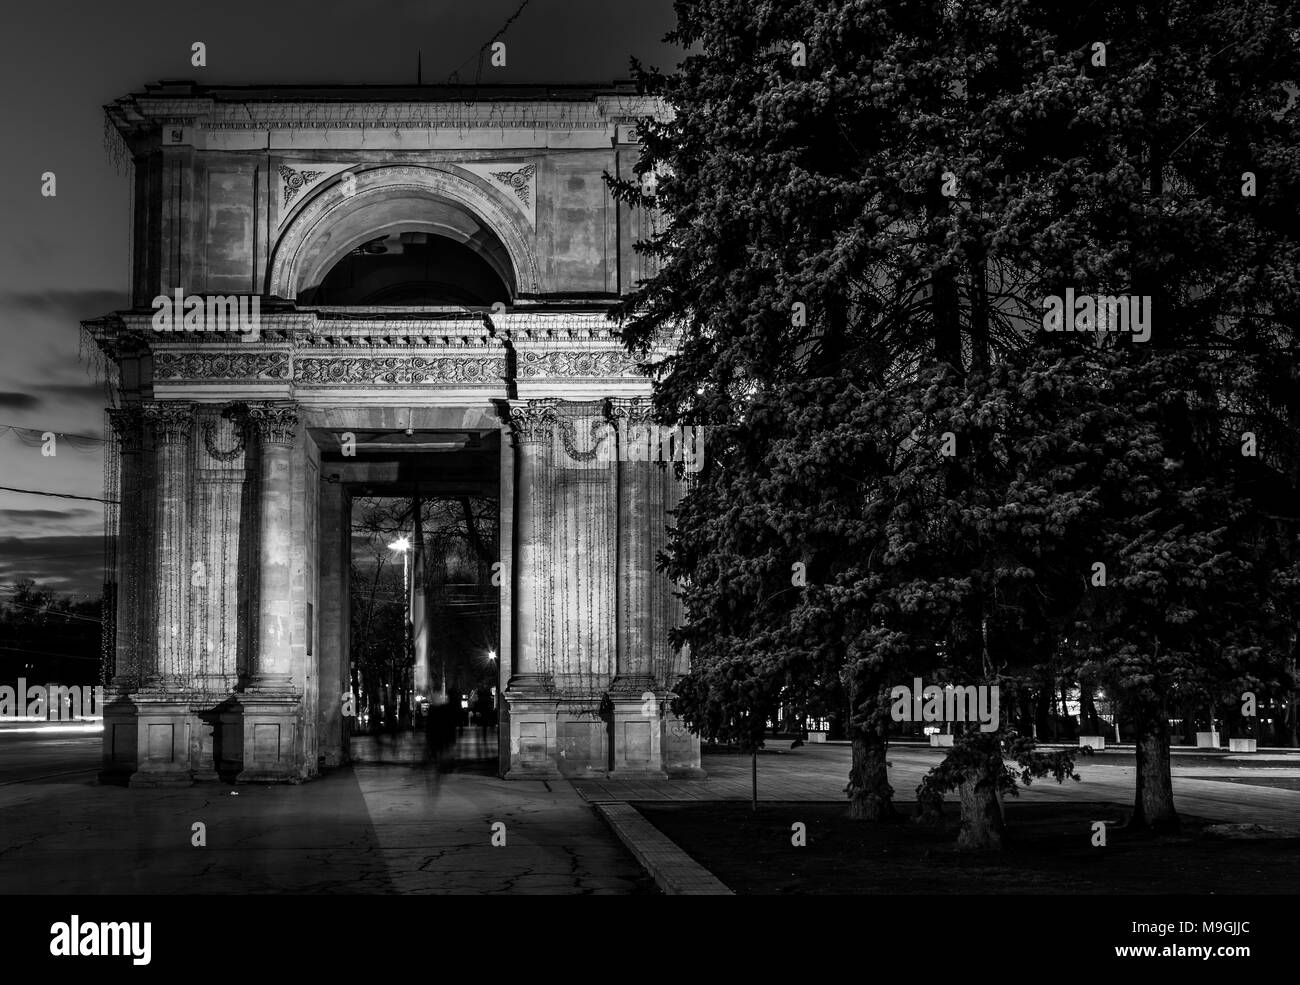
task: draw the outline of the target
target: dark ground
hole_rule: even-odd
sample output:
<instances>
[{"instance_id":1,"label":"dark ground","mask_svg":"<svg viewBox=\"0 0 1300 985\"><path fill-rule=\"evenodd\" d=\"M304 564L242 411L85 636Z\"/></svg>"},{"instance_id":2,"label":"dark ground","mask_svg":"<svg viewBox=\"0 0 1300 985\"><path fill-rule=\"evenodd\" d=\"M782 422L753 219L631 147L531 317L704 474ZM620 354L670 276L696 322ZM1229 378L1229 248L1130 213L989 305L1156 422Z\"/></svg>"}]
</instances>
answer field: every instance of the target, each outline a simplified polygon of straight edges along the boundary
<instances>
[{"instance_id":1,"label":"dark ground","mask_svg":"<svg viewBox=\"0 0 1300 985\"><path fill-rule=\"evenodd\" d=\"M1224 839L1202 831L1212 821L1184 816L1181 835L1153 838L1107 826L1107 847L1091 846L1094 821L1118 821L1132 809L1128 804L1007 805L1007 844L1002 854L968 855L956 853L957 805L945 804L946 823L938 828L912 823L913 804L898 804L907 817L899 823L871 824L848 819L844 803L760 804L756 814L745 803L637 803L637 810L738 894L1169 894L1294 893L1300 882L1300 838ZM807 847L793 847L791 825L798 820L807 826Z\"/></svg>"}]
</instances>

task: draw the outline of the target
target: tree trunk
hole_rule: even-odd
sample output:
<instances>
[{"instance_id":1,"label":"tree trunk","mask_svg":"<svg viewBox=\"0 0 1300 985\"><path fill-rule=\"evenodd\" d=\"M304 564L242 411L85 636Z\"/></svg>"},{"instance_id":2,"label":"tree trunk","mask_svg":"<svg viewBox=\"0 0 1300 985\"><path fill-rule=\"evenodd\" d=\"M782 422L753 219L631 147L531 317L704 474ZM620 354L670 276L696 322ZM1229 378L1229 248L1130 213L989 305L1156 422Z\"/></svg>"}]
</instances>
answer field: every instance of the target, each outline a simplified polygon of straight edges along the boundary
<instances>
[{"instance_id":1,"label":"tree trunk","mask_svg":"<svg viewBox=\"0 0 1300 985\"><path fill-rule=\"evenodd\" d=\"M758 807L758 791L757 768L757 746L751 753L751 779L752 783L751 792L751 810L756 812Z\"/></svg>"},{"instance_id":2,"label":"tree trunk","mask_svg":"<svg viewBox=\"0 0 1300 985\"><path fill-rule=\"evenodd\" d=\"M1036 739L1041 742L1047 741L1050 733L1051 740L1056 738L1056 733L1054 716L1049 717L1051 702L1051 689L1045 684L1038 689L1035 704L1035 713L1037 729Z\"/></svg>"},{"instance_id":3,"label":"tree trunk","mask_svg":"<svg viewBox=\"0 0 1300 985\"><path fill-rule=\"evenodd\" d=\"M1087 734L1095 736L1101 734L1101 724L1092 695L1091 683L1083 682L1080 687L1081 695L1081 715L1087 729Z\"/></svg>"},{"instance_id":4,"label":"tree trunk","mask_svg":"<svg viewBox=\"0 0 1300 985\"><path fill-rule=\"evenodd\" d=\"M1195 746L1196 742L1196 727L1195 716L1193 708L1185 704L1182 709L1183 720L1182 739L1184 745Z\"/></svg>"},{"instance_id":5,"label":"tree trunk","mask_svg":"<svg viewBox=\"0 0 1300 985\"><path fill-rule=\"evenodd\" d=\"M897 817L892 801L893 788L888 781L886 756L888 744L887 737L877 726L852 728L852 763L848 787L850 802L850 817L857 820L880 821Z\"/></svg>"},{"instance_id":6,"label":"tree trunk","mask_svg":"<svg viewBox=\"0 0 1300 985\"><path fill-rule=\"evenodd\" d=\"M1002 849L1004 826L1002 807L997 796L997 771L1001 769L1001 756L989 748L990 755L982 760L983 765L968 771L959 787L961 811L961 823L957 841L958 850L963 852L998 851Z\"/></svg>"},{"instance_id":7,"label":"tree trunk","mask_svg":"<svg viewBox=\"0 0 1300 985\"><path fill-rule=\"evenodd\" d=\"M1136 724L1136 782L1134 811L1131 827L1158 833L1173 832L1179 829L1180 823L1174 806L1170 765L1169 729L1163 709L1145 709L1139 714Z\"/></svg>"}]
</instances>

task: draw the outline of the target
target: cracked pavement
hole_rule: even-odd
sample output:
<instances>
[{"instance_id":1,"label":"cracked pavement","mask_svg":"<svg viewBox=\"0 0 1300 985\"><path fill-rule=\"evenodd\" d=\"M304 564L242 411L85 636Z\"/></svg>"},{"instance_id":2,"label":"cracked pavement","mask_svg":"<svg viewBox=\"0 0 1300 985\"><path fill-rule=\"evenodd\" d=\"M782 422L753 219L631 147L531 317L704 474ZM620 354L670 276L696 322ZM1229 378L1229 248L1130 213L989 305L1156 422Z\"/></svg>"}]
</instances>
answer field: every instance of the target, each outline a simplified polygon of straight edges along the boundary
<instances>
[{"instance_id":1,"label":"cracked pavement","mask_svg":"<svg viewBox=\"0 0 1300 985\"><path fill-rule=\"evenodd\" d=\"M55 777L0 786L0 893L29 893L592 894L622 894L651 891L642 869L568 782L506 781L476 773L439 774L423 766L358 764L298 786L245 786L203 785L184 788L132 789L98 784L88 776ZM206 824L207 847L191 846L191 825L197 820ZM492 822L505 823L506 846L492 846Z\"/></svg>"}]
</instances>

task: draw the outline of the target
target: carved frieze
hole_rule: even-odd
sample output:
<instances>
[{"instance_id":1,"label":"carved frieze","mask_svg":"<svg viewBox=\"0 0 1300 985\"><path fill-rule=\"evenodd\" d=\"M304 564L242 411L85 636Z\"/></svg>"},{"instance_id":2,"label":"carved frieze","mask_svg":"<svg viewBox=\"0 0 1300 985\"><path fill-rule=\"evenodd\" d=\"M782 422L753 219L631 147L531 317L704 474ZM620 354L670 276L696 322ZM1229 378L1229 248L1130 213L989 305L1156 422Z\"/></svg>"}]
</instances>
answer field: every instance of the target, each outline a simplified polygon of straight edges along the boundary
<instances>
[{"instance_id":1,"label":"carved frieze","mask_svg":"<svg viewBox=\"0 0 1300 985\"><path fill-rule=\"evenodd\" d=\"M506 374L506 360L502 357L460 356L427 357L421 356L301 356L295 361L294 382L309 384L376 385L414 385L439 383L499 384Z\"/></svg>"},{"instance_id":2,"label":"carved frieze","mask_svg":"<svg viewBox=\"0 0 1300 985\"><path fill-rule=\"evenodd\" d=\"M629 377L641 377L637 363L624 352L615 350L601 352L560 350L556 351L525 351L521 353L518 362L518 374L521 379L530 379L552 377L590 379Z\"/></svg>"},{"instance_id":3,"label":"carved frieze","mask_svg":"<svg viewBox=\"0 0 1300 985\"><path fill-rule=\"evenodd\" d=\"M284 352L192 352L188 353L163 351L155 354L154 371L155 379L162 381L239 381L286 380L289 376L289 355Z\"/></svg>"}]
</instances>

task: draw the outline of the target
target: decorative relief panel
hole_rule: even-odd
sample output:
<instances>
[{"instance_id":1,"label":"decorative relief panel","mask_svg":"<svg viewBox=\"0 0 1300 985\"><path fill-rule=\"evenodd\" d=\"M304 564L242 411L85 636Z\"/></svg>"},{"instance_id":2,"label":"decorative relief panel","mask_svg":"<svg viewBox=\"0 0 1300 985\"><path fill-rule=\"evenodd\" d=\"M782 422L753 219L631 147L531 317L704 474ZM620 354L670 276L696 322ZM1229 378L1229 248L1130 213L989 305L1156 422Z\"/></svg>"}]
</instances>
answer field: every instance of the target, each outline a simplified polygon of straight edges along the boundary
<instances>
[{"instance_id":1,"label":"decorative relief panel","mask_svg":"<svg viewBox=\"0 0 1300 985\"><path fill-rule=\"evenodd\" d=\"M343 356L322 357L302 356L295 361L295 382L309 384L370 384L414 385L429 383L458 383L497 384L506 376L506 360L501 357Z\"/></svg>"},{"instance_id":2,"label":"decorative relief panel","mask_svg":"<svg viewBox=\"0 0 1300 985\"><path fill-rule=\"evenodd\" d=\"M536 183L537 165L533 163L510 162L506 163L476 163L459 163L455 165L485 180L509 199L515 207L528 221L530 228L536 229Z\"/></svg>"},{"instance_id":3,"label":"decorative relief panel","mask_svg":"<svg viewBox=\"0 0 1300 985\"><path fill-rule=\"evenodd\" d=\"M289 376L289 355L284 352L208 352L188 353L163 351L155 353L154 374L156 379L162 381L250 381L287 380Z\"/></svg>"},{"instance_id":4,"label":"decorative relief panel","mask_svg":"<svg viewBox=\"0 0 1300 985\"><path fill-rule=\"evenodd\" d=\"M519 354L518 373L520 379L530 379L550 377L595 379L613 377L641 377L637 363L625 353L620 351L593 352L571 351L525 351Z\"/></svg>"},{"instance_id":5,"label":"decorative relief panel","mask_svg":"<svg viewBox=\"0 0 1300 985\"><path fill-rule=\"evenodd\" d=\"M276 189L273 195L275 205L277 229L282 226L291 213L312 193L330 179L354 166L350 164L317 162L303 164L285 163L278 165L278 177L272 181Z\"/></svg>"}]
</instances>

